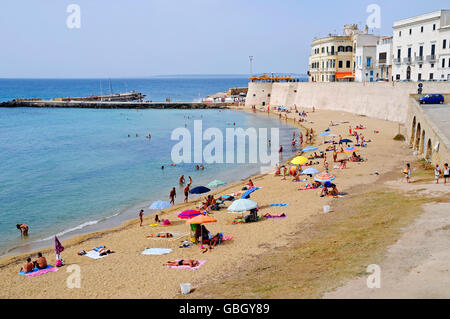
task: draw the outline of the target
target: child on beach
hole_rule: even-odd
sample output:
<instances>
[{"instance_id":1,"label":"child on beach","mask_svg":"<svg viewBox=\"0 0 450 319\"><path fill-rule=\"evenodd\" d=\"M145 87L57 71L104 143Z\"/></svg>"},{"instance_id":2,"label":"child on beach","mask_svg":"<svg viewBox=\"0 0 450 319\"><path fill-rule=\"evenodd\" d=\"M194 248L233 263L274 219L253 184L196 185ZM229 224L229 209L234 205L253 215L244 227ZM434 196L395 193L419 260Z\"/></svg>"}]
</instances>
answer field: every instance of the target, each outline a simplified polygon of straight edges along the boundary
<instances>
[{"instance_id":1,"label":"child on beach","mask_svg":"<svg viewBox=\"0 0 450 319\"><path fill-rule=\"evenodd\" d=\"M408 183L410 183L411 172L410 165L411 164L407 163L404 172L407 184Z\"/></svg>"},{"instance_id":2,"label":"child on beach","mask_svg":"<svg viewBox=\"0 0 450 319\"><path fill-rule=\"evenodd\" d=\"M287 171L287 167L285 166L283 166L283 176L282 180L286 180Z\"/></svg>"},{"instance_id":3,"label":"child on beach","mask_svg":"<svg viewBox=\"0 0 450 319\"><path fill-rule=\"evenodd\" d=\"M436 182L436 184L439 184L439 179L441 172L441 170L438 164L436 164L435 170L434 170Z\"/></svg>"}]
</instances>

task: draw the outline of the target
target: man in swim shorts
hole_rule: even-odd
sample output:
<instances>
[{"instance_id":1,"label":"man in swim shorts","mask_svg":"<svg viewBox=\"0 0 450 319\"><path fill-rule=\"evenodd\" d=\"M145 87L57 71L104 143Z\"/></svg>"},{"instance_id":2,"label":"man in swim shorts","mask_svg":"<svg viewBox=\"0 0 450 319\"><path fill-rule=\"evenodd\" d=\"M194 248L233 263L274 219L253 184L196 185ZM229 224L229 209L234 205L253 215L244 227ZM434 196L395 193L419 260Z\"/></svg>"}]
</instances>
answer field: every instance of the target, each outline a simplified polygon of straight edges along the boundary
<instances>
[{"instance_id":1,"label":"man in swim shorts","mask_svg":"<svg viewBox=\"0 0 450 319\"><path fill-rule=\"evenodd\" d=\"M16 227L18 229L21 231L21 237L22 235L24 236L28 236L28 232L29 228L26 224L17 224Z\"/></svg>"}]
</instances>

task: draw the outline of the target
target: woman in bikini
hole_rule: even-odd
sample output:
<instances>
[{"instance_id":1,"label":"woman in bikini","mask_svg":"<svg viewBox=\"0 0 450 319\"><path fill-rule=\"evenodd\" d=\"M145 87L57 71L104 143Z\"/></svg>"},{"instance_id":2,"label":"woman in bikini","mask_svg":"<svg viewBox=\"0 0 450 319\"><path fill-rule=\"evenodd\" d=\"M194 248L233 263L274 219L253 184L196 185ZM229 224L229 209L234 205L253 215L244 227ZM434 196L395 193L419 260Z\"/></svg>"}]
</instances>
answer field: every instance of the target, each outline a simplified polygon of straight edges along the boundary
<instances>
[{"instance_id":1,"label":"woman in bikini","mask_svg":"<svg viewBox=\"0 0 450 319\"><path fill-rule=\"evenodd\" d=\"M168 238L173 237L173 234L169 233L157 233L159 234L154 235L156 234L151 234L146 237L148 238L158 237L161 238Z\"/></svg>"},{"instance_id":2,"label":"woman in bikini","mask_svg":"<svg viewBox=\"0 0 450 319\"><path fill-rule=\"evenodd\" d=\"M199 261L195 260L181 260L177 261L169 261L164 265L167 266L181 266L185 265L191 267L195 267L199 265L200 264Z\"/></svg>"}]
</instances>

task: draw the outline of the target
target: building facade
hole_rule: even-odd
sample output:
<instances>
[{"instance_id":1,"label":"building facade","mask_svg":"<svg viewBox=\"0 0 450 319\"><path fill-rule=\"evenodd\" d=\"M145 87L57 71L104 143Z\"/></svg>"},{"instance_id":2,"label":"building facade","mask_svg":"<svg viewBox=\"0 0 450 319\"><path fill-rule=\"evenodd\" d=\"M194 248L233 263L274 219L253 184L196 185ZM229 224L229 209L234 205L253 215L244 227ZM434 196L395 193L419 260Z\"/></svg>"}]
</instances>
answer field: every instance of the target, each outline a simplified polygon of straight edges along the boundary
<instances>
[{"instance_id":1,"label":"building facade","mask_svg":"<svg viewBox=\"0 0 450 319\"><path fill-rule=\"evenodd\" d=\"M378 80L376 60L377 45L380 38L381 37L370 34L365 33L363 34L355 34L353 37L353 45L355 49L354 52L353 59L354 63L355 81L360 82L374 82Z\"/></svg>"},{"instance_id":2,"label":"building facade","mask_svg":"<svg viewBox=\"0 0 450 319\"><path fill-rule=\"evenodd\" d=\"M324 38L314 39L312 45L312 51L309 60L309 64L308 77L310 82L324 82L347 81L351 81L354 79L353 70L353 35L358 32L357 25L346 25L344 28L344 35L330 35Z\"/></svg>"},{"instance_id":3,"label":"building facade","mask_svg":"<svg viewBox=\"0 0 450 319\"><path fill-rule=\"evenodd\" d=\"M450 80L450 10L441 10L406 19L400 20L395 22L393 28L393 76L395 81L425 81Z\"/></svg>"},{"instance_id":4,"label":"building facade","mask_svg":"<svg viewBox=\"0 0 450 319\"><path fill-rule=\"evenodd\" d=\"M392 81L392 52L392 44L393 36L390 37L381 37L377 45L376 55L377 59L376 64L377 62L377 66L378 80L381 81Z\"/></svg>"}]
</instances>

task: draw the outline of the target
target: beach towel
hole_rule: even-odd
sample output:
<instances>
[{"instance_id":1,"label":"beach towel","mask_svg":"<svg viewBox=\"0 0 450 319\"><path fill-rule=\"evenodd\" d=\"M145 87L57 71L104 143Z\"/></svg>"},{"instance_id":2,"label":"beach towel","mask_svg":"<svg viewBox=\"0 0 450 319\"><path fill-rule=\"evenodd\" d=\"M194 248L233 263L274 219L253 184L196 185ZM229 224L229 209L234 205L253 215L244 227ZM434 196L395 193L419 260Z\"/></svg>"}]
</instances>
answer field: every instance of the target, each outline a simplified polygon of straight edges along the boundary
<instances>
[{"instance_id":1,"label":"beach towel","mask_svg":"<svg viewBox=\"0 0 450 319\"><path fill-rule=\"evenodd\" d=\"M201 266L207 262L207 260L199 260L199 265L195 267L191 267L186 265L176 266L166 266L167 268L178 269L183 269L198 270ZM175 260L178 261L180 261L180 259Z\"/></svg>"},{"instance_id":2,"label":"beach towel","mask_svg":"<svg viewBox=\"0 0 450 319\"><path fill-rule=\"evenodd\" d=\"M35 268L30 273L26 273L22 271L21 271L17 274L21 275L25 275L28 277L32 277L49 273L58 271L59 270L55 267L48 265L45 269L41 269Z\"/></svg>"},{"instance_id":3,"label":"beach towel","mask_svg":"<svg viewBox=\"0 0 450 319\"><path fill-rule=\"evenodd\" d=\"M108 256L106 255L100 256L99 252L95 250L95 247L94 250L89 251L84 255L82 255L93 259L98 259ZM98 248L97 246L96 248Z\"/></svg>"},{"instance_id":4,"label":"beach towel","mask_svg":"<svg viewBox=\"0 0 450 319\"><path fill-rule=\"evenodd\" d=\"M299 191L308 190L312 190L317 189L317 187L315 188L304 188L298 189Z\"/></svg>"},{"instance_id":5,"label":"beach towel","mask_svg":"<svg viewBox=\"0 0 450 319\"><path fill-rule=\"evenodd\" d=\"M163 240L168 240L170 241L179 239L188 235L188 233L174 232L167 232L170 233L174 236L172 237L148 237L148 239Z\"/></svg>"},{"instance_id":6,"label":"beach towel","mask_svg":"<svg viewBox=\"0 0 450 319\"><path fill-rule=\"evenodd\" d=\"M282 203L284 204L272 204L269 206L278 207L284 207L290 205L286 203Z\"/></svg>"},{"instance_id":7,"label":"beach towel","mask_svg":"<svg viewBox=\"0 0 450 319\"><path fill-rule=\"evenodd\" d=\"M171 250L173 249L163 248L147 248L140 254L145 255L161 255L168 254L173 251Z\"/></svg>"},{"instance_id":8,"label":"beach towel","mask_svg":"<svg viewBox=\"0 0 450 319\"><path fill-rule=\"evenodd\" d=\"M286 218L286 214L285 216L265 216L265 218L271 218L275 219L280 218Z\"/></svg>"},{"instance_id":9,"label":"beach towel","mask_svg":"<svg viewBox=\"0 0 450 319\"><path fill-rule=\"evenodd\" d=\"M231 241L233 238L233 236L223 236L222 239L224 241Z\"/></svg>"}]
</instances>

